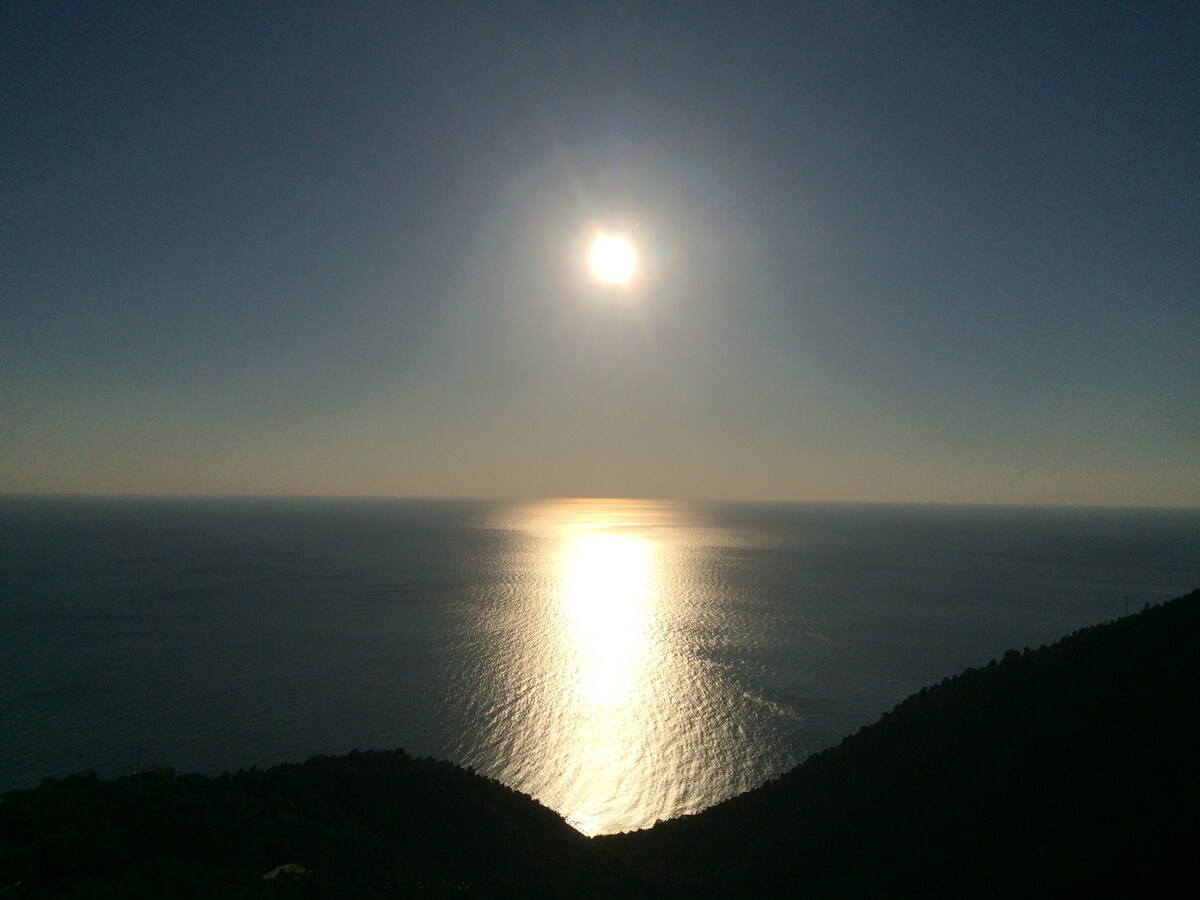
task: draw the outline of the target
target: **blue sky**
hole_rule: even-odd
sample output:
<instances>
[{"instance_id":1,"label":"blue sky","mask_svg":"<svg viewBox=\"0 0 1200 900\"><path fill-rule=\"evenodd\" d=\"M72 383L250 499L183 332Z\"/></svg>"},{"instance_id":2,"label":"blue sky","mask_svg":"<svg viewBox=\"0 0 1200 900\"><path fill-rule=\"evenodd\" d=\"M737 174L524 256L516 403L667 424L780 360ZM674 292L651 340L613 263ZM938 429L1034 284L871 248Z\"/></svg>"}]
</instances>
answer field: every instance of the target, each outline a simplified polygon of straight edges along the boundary
<instances>
[{"instance_id":1,"label":"blue sky","mask_svg":"<svg viewBox=\"0 0 1200 900\"><path fill-rule=\"evenodd\" d=\"M740 499L1200 505L1200 8L1193 4L258 4L6 4L0 12L0 197L0 492L608 496ZM619 297L590 283L583 270L587 236L600 226L630 233L646 266L639 289Z\"/></svg>"}]
</instances>

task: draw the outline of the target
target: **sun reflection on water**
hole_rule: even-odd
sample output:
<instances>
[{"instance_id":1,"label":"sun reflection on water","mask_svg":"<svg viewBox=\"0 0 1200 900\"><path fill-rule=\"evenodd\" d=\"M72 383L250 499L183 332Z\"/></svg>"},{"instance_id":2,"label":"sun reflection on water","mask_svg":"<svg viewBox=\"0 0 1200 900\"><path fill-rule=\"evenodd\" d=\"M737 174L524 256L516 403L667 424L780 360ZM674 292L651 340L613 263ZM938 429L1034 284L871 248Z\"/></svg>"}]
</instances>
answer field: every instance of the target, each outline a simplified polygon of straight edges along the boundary
<instances>
[{"instance_id":1,"label":"sun reflection on water","mask_svg":"<svg viewBox=\"0 0 1200 900\"><path fill-rule=\"evenodd\" d=\"M562 565L561 613L564 620L564 656L572 660L571 671L578 700L599 712L615 709L634 700L639 681L644 678L653 621L652 544L643 538L607 534L585 533L569 541Z\"/></svg>"},{"instance_id":2,"label":"sun reflection on water","mask_svg":"<svg viewBox=\"0 0 1200 900\"><path fill-rule=\"evenodd\" d=\"M655 625L654 546L647 538L585 530L567 538L561 561L559 606L561 627L556 640L565 709L570 711L566 733L560 735L578 767L571 784L565 784L563 814L576 828L588 834L603 831L613 798L630 789L626 782L635 779L641 752L643 718L653 705L653 670L652 647Z\"/></svg>"},{"instance_id":3,"label":"sun reflection on water","mask_svg":"<svg viewBox=\"0 0 1200 900\"><path fill-rule=\"evenodd\" d=\"M684 506L664 502L606 501L550 501L514 508L488 527L506 537L504 557L496 561L498 579L470 609L462 661L454 675L458 707L453 714L472 724L452 753L460 761L537 798L585 834L596 834L650 827L656 820L693 812L754 785L754 774L778 765L768 756L778 749L747 717L746 691L717 652L728 598L712 570L723 546Z\"/></svg>"}]
</instances>

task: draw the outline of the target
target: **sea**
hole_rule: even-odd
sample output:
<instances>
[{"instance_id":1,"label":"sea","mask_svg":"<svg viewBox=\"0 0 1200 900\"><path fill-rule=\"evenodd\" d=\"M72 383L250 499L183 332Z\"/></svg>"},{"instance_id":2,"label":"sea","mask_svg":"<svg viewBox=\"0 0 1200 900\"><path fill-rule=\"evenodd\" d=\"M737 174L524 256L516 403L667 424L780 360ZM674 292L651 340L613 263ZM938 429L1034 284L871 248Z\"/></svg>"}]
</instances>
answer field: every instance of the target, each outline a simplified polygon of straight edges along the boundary
<instances>
[{"instance_id":1,"label":"sea","mask_svg":"<svg viewBox=\"0 0 1200 900\"><path fill-rule=\"evenodd\" d=\"M391 499L76 498L0 496L0 792L88 769L108 778L155 763L210 774L362 749L395 749L451 760L533 796L587 835L632 830L703 809L769 780L876 719L914 691L971 667L1176 597L1200 585L1200 510L816 504L703 504L640 500L543 500L523 502Z\"/></svg>"}]
</instances>

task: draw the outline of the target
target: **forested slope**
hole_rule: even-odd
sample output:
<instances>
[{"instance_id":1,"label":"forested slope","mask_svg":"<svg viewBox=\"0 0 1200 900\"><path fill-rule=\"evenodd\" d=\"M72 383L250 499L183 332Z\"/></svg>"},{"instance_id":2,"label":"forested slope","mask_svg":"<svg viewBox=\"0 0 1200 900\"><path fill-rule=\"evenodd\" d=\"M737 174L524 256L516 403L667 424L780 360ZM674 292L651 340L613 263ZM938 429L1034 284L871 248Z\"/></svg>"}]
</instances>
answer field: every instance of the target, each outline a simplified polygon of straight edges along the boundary
<instances>
[{"instance_id":1,"label":"forested slope","mask_svg":"<svg viewBox=\"0 0 1200 900\"><path fill-rule=\"evenodd\" d=\"M1075 891L1169 897L1179 884L1198 884L1195 860L1200 824L1200 590L1170 603L1075 634L1045 649L1017 652L912 695L890 714L769 784L690 818L664 823L644 835L603 839L602 843L674 872L676 883L702 895L921 896L1063 896Z\"/></svg>"}]
</instances>

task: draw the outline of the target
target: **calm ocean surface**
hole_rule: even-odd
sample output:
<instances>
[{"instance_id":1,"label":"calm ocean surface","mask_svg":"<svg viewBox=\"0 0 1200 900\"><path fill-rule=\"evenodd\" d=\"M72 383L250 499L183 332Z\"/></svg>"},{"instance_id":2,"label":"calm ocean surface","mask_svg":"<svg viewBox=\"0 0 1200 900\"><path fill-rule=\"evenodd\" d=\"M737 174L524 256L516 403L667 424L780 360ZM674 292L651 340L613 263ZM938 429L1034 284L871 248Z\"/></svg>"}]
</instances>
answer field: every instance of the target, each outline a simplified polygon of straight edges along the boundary
<instances>
[{"instance_id":1,"label":"calm ocean surface","mask_svg":"<svg viewBox=\"0 0 1200 900\"><path fill-rule=\"evenodd\" d=\"M411 500L60 499L0 497L0 792L87 767L112 776L155 761L209 773L357 749L396 748L458 761L536 797L587 834L626 830L699 809L755 786L875 719L914 690L1015 648L1034 647L1085 626L1200 587L1200 512L846 505L697 505L644 501L545 501L526 504Z\"/></svg>"}]
</instances>

